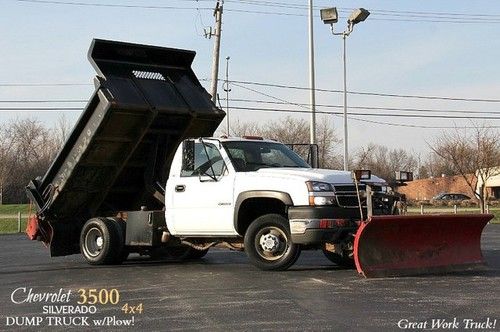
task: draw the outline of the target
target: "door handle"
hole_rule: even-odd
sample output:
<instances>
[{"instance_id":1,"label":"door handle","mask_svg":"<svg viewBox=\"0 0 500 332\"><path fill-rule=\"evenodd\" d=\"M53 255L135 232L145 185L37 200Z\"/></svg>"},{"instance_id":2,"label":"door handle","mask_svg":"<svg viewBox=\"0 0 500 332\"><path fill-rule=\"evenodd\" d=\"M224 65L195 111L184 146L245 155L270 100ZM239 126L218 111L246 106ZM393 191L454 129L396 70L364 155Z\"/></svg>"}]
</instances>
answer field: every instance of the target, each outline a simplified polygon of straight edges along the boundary
<instances>
[{"instance_id":1,"label":"door handle","mask_svg":"<svg viewBox=\"0 0 500 332\"><path fill-rule=\"evenodd\" d=\"M186 185L176 185L175 187L175 191L178 192L184 192L186 187L184 186Z\"/></svg>"}]
</instances>

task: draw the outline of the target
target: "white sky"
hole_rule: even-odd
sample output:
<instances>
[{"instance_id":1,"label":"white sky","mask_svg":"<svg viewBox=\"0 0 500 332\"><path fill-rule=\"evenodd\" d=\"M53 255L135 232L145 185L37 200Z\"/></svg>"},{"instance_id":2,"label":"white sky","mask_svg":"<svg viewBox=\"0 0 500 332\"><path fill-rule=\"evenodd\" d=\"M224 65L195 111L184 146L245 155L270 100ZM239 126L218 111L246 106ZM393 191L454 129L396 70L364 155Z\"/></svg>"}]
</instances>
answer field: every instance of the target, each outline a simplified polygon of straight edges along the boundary
<instances>
[{"instance_id":1,"label":"white sky","mask_svg":"<svg viewBox=\"0 0 500 332\"><path fill-rule=\"evenodd\" d=\"M91 96L94 72L85 56L93 37L196 50L197 54L193 68L200 79L210 78L213 41L202 38L203 26L213 25L212 10L216 0L137 0L80 0L79 3L142 6L165 6L188 7L193 9L136 8L85 6L6 0L0 0L0 100L67 99L87 100ZM345 28L345 15L354 7L364 7L373 13L366 21L358 25L347 41L348 57L348 90L396 94L499 99L500 17L500 2L494 1L336 1L314 0L316 7L337 6L342 11L337 30ZM290 1L278 0L256 1L226 0L221 51L221 78L225 71L225 56L230 56L230 79L236 80L308 87L307 1ZM408 128L349 120L349 135L351 152L369 142L421 152L427 152L426 142L431 142L441 129ZM349 106L358 106L452 110L448 115L473 116L489 116L494 118L475 122L500 127L498 103L432 100L349 95ZM341 38L331 36L328 26L315 16L316 87L339 90L342 86ZM357 116L365 120L422 126L471 126L471 119L428 119ZM245 85L268 95L294 103L309 103L309 91ZM278 119L288 114L234 110L230 112L232 121L266 121ZM51 125L61 114L54 112L14 112L0 111L0 123L17 117L34 116ZM274 100L232 84L230 99ZM335 93L317 93L317 104L342 105L342 95ZM84 103L64 104L33 104L1 103L0 108L68 106L84 107ZM6 86L20 83L77 83L81 86L34 87ZM318 121L329 121L342 138L342 117L318 116ZM366 112L384 114L406 114L415 112L351 109L350 112ZM230 102L230 106L272 108L274 105ZM281 12L288 15L245 13L239 11ZM76 121L80 112L65 112L71 121ZM275 108L301 109L292 105L275 105ZM307 114L292 116L310 119ZM210 82L202 81L208 91ZM342 109L317 108L322 111ZM488 115L475 112L494 112ZM296 5L300 9L287 8Z\"/></svg>"}]
</instances>

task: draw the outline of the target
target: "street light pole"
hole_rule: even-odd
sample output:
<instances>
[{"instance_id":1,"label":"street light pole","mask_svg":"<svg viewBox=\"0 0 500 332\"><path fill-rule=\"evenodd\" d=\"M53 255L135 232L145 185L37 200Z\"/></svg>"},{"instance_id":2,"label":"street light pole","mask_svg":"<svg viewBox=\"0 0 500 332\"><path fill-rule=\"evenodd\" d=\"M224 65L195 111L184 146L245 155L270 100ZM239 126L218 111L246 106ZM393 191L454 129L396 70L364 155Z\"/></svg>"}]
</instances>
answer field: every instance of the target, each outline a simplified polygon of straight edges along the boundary
<instances>
[{"instance_id":1,"label":"street light pole","mask_svg":"<svg viewBox=\"0 0 500 332\"><path fill-rule=\"evenodd\" d=\"M346 56L346 39L348 35L344 33L342 37L343 39L343 78L344 88L343 92L344 104L344 142L344 170L347 171L348 169L348 128L347 105L347 66L346 61L347 63Z\"/></svg>"},{"instance_id":2,"label":"street light pole","mask_svg":"<svg viewBox=\"0 0 500 332\"><path fill-rule=\"evenodd\" d=\"M315 145L316 141L316 125L315 86L315 76L314 53L314 49L313 26L313 0L309 0L309 66L310 66L309 70L310 78L309 76L310 84L310 106L311 110L310 123L310 143Z\"/></svg>"},{"instance_id":3,"label":"street light pole","mask_svg":"<svg viewBox=\"0 0 500 332\"><path fill-rule=\"evenodd\" d=\"M337 10L334 6L333 8L328 8L320 10L320 15L323 22L331 25L331 31L333 35L341 35L343 40L343 83L344 87L343 92L344 106L343 104L344 112L344 170L348 171L348 128L347 105L347 68L346 45L346 40L347 38L353 30L355 24L362 22L371 14L363 8L355 9L349 17L347 22L348 26L345 31L337 33L334 29L334 24L338 22L338 15Z\"/></svg>"}]
</instances>

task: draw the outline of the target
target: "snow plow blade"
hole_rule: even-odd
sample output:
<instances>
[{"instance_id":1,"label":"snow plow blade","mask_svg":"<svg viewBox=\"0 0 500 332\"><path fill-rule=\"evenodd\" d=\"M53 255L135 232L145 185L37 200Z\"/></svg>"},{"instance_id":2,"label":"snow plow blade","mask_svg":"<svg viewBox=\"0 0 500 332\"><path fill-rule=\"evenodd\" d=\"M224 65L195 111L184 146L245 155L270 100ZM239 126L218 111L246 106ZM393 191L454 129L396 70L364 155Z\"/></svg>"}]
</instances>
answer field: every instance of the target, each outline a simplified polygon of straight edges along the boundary
<instances>
[{"instance_id":1,"label":"snow plow blade","mask_svg":"<svg viewBox=\"0 0 500 332\"><path fill-rule=\"evenodd\" d=\"M464 215L449 214L445 215L435 215L401 216L397 215L379 216L374 216L360 226L355 237L354 250L355 263L358 273L368 278L432 274L468 270L486 265L480 249L481 234L484 227L494 216L490 214L470 214Z\"/></svg>"}]
</instances>

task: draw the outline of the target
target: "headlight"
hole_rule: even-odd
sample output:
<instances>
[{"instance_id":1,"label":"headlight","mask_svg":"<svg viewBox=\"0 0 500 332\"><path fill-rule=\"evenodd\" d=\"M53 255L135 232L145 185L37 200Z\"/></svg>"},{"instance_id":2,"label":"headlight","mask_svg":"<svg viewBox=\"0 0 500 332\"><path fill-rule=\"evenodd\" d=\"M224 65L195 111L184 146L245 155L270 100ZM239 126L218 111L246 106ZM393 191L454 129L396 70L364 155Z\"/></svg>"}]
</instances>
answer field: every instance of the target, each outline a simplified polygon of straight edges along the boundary
<instances>
[{"instance_id":1,"label":"headlight","mask_svg":"<svg viewBox=\"0 0 500 332\"><path fill-rule=\"evenodd\" d=\"M315 181L307 181L306 184L309 192L332 192L334 191L332 185L328 183L321 182Z\"/></svg>"},{"instance_id":2,"label":"headlight","mask_svg":"<svg viewBox=\"0 0 500 332\"><path fill-rule=\"evenodd\" d=\"M318 206L327 205L331 205L335 204L335 197L333 196L311 196L310 195L309 200L310 205Z\"/></svg>"},{"instance_id":3,"label":"headlight","mask_svg":"<svg viewBox=\"0 0 500 332\"><path fill-rule=\"evenodd\" d=\"M309 206L316 206L333 205L336 203L333 186L331 184L322 182L314 181L308 181L306 183L309 193Z\"/></svg>"}]
</instances>

